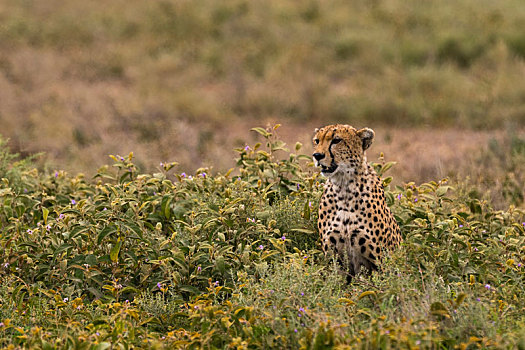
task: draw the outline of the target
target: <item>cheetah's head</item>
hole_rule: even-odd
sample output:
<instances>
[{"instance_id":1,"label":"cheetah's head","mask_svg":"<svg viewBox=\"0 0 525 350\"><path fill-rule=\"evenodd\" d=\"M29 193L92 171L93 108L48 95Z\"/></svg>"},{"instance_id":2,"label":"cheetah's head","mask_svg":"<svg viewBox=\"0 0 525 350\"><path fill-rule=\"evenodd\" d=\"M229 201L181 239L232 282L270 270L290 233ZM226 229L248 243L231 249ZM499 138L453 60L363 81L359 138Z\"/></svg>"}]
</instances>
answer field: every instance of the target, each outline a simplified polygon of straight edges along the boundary
<instances>
[{"instance_id":1,"label":"cheetah's head","mask_svg":"<svg viewBox=\"0 0 525 350\"><path fill-rule=\"evenodd\" d=\"M367 128L358 130L348 125L336 124L338 125L331 125L315 130L315 134L313 139L314 151L313 155L314 163L321 168L321 173L325 176L332 176L337 173L342 172L346 173L355 171L362 163L365 151L371 144L374 137L374 130Z\"/></svg>"}]
</instances>

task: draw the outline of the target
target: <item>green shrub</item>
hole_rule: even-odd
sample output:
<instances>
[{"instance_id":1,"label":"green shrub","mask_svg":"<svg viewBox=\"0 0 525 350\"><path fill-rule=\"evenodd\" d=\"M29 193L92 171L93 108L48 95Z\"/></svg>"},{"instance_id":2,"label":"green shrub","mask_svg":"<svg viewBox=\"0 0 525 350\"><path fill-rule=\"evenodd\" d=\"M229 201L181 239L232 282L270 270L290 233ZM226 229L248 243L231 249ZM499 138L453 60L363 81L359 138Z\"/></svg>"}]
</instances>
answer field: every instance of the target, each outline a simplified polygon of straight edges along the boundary
<instances>
[{"instance_id":1,"label":"green shrub","mask_svg":"<svg viewBox=\"0 0 525 350\"><path fill-rule=\"evenodd\" d=\"M158 174L140 174L132 157L112 156L113 165L100 168L92 181L60 171L45 174L32 168L30 161L17 162L4 146L2 155L0 261L0 344L31 348L106 348L111 346L185 348L296 348L317 349L344 346L367 348L390 348L515 347L523 341L523 296L525 292L525 215L521 209L496 210L462 182L453 187L444 180L417 185L413 183L390 188L392 178L384 176L393 165L380 158L374 166L384 182L387 201L402 229L404 244L384 262L379 272L359 276L347 284L336 266L317 249L316 210L324 181L313 169L309 157L299 154L300 143L291 154L271 129L254 128L264 138L266 143L238 149L237 166L225 174L211 174L208 169L200 169L194 174L174 173L177 163L161 164ZM521 142L515 141L512 147L521 153Z\"/></svg>"},{"instance_id":2,"label":"green shrub","mask_svg":"<svg viewBox=\"0 0 525 350\"><path fill-rule=\"evenodd\" d=\"M449 37L441 42L437 50L437 56L439 60L443 62L448 61L455 63L462 68L468 68L474 63L476 59L482 55L486 49L487 44L478 42L474 36L470 37Z\"/></svg>"}]
</instances>

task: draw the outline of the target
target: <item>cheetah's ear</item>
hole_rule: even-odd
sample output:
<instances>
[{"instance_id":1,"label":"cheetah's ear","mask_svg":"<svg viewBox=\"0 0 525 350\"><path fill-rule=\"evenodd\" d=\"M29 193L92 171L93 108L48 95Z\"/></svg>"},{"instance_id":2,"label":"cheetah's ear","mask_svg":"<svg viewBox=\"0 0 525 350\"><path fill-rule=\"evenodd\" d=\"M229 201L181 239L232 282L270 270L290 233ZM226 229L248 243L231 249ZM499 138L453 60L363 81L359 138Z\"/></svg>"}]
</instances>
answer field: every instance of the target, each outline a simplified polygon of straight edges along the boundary
<instances>
[{"instance_id":1,"label":"cheetah's ear","mask_svg":"<svg viewBox=\"0 0 525 350\"><path fill-rule=\"evenodd\" d=\"M363 150L364 150L368 149L371 144L375 134L373 130L369 128L364 128L357 131L357 135L361 138Z\"/></svg>"},{"instance_id":2,"label":"cheetah's ear","mask_svg":"<svg viewBox=\"0 0 525 350\"><path fill-rule=\"evenodd\" d=\"M314 133L317 133L320 129L319 128L315 128Z\"/></svg>"}]
</instances>

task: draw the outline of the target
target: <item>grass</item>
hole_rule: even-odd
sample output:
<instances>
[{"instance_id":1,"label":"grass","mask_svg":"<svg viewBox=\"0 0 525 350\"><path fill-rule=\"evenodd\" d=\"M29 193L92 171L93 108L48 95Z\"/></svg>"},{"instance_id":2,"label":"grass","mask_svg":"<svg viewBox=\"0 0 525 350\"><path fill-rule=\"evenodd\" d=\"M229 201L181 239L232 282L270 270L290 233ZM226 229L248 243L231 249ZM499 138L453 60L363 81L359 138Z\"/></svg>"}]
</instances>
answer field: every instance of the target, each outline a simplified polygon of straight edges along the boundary
<instances>
[{"instance_id":1,"label":"grass","mask_svg":"<svg viewBox=\"0 0 525 350\"><path fill-rule=\"evenodd\" d=\"M300 143L290 152L272 129L255 128L265 143L237 149L237 166L225 175L202 168L193 174L180 172L176 163L163 163L158 174L139 173L132 156L113 156L114 163L100 169L92 180L62 171L50 172L36 170L31 160L21 160L3 148L1 157L0 264L0 344L5 347L60 349L104 349L118 346L128 348L302 348L315 349L339 347L374 348L518 348L524 346L525 212L514 205L498 211L464 182L450 183L446 180L392 186L392 178L385 175L392 164L381 161L374 164L386 187L386 198L401 228L405 243L383 262L380 272L359 276L347 284L332 261L326 260L318 248L316 209L324 180L313 170L309 157L301 155Z\"/></svg>"},{"instance_id":2,"label":"grass","mask_svg":"<svg viewBox=\"0 0 525 350\"><path fill-rule=\"evenodd\" d=\"M225 171L232 156L218 150L241 146L247 127L265 120L282 121L295 126L307 125L307 129L338 121L360 126L420 127L486 130L523 127L523 102L525 94L520 73L524 71L525 39L522 33L525 7L519 0L375 1L255 1L233 0L220 3L208 0L197 3L188 1L91 1L45 2L9 0L2 3L0 35L0 97L3 101L0 112L4 135L10 138L14 149L23 154L45 151L58 168L86 172L106 162L106 155L113 152L125 154L134 149L138 164L150 171L174 154L188 170L212 163ZM248 126L235 126L245 120Z\"/></svg>"}]
</instances>

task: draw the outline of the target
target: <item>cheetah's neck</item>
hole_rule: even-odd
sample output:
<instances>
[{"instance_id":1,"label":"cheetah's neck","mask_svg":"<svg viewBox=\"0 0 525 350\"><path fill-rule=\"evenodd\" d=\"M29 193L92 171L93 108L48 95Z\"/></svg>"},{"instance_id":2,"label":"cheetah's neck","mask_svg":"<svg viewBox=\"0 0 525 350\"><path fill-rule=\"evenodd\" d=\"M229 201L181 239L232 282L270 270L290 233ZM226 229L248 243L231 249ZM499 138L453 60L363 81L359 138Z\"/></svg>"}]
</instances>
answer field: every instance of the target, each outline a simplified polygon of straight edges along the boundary
<instances>
[{"instance_id":1,"label":"cheetah's neck","mask_svg":"<svg viewBox=\"0 0 525 350\"><path fill-rule=\"evenodd\" d=\"M364 182L371 172L373 172L372 168L368 165L366 157L364 155L361 164L356 168L347 168L343 169L332 176L329 180L335 187L337 191L343 192L353 187L357 184Z\"/></svg>"}]
</instances>

